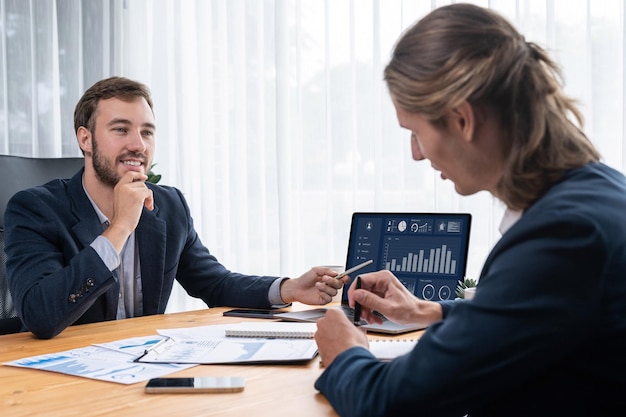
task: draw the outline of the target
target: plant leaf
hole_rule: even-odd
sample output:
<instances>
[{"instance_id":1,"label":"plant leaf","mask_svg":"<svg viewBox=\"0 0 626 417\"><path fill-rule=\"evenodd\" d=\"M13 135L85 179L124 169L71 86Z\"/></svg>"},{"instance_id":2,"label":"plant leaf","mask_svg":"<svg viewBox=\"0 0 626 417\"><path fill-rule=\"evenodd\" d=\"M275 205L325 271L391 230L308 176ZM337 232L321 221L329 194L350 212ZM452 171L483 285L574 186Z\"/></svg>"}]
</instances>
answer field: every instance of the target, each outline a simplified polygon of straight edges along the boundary
<instances>
[{"instance_id":1,"label":"plant leaf","mask_svg":"<svg viewBox=\"0 0 626 417\"><path fill-rule=\"evenodd\" d=\"M156 166L155 162L154 164L151 165L149 170L146 175L148 176L147 180L145 181L155 184L159 182L161 178L161 175L159 174L155 174L153 171L154 166Z\"/></svg>"}]
</instances>

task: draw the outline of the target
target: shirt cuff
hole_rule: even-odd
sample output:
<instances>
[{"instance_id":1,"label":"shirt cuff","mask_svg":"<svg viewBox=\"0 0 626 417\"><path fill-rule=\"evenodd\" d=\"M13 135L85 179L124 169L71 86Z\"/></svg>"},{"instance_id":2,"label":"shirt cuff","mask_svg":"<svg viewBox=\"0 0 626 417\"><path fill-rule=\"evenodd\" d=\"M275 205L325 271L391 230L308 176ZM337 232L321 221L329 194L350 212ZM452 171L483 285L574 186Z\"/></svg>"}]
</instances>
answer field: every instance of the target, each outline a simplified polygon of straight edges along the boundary
<instances>
[{"instance_id":1,"label":"shirt cuff","mask_svg":"<svg viewBox=\"0 0 626 417\"><path fill-rule=\"evenodd\" d=\"M281 277L274 280L269 289L268 298L269 302L272 306L272 308L280 308L285 307L289 305L284 302L280 295L280 289L281 283L286 280L290 278Z\"/></svg>"},{"instance_id":2,"label":"shirt cuff","mask_svg":"<svg viewBox=\"0 0 626 417\"><path fill-rule=\"evenodd\" d=\"M114 271L121 264L121 259L119 255L115 249L110 241L104 236L100 235L93 241L90 245L96 252L110 271Z\"/></svg>"}]
</instances>

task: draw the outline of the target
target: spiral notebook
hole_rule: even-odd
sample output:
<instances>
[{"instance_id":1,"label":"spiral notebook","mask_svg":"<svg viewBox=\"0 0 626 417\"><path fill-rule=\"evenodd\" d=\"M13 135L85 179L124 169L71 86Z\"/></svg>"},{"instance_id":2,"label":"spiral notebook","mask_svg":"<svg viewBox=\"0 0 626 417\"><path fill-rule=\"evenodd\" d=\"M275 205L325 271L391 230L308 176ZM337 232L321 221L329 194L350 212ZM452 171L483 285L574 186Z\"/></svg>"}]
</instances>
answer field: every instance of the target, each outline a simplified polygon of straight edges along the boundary
<instances>
[{"instance_id":1,"label":"spiral notebook","mask_svg":"<svg viewBox=\"0 0 626 417\"><path fill-rule=\"evenodd\" d=\"M258 322L241 322L236 324L230 325L225 328L225 337L270 338L285 338L298 339L305 338L309 339L314 337L317 327L317 323L293 322L275 322L262 321Z\"/></svg>"},{"instance_id":2,"label":"spiral notebook","mask_svg":"<svg viewBox=\"0 0 626 417\"><path fill-rule=\"evenodd\" d=\"M411 352L418 343L418 339L376 339L372 340L369 340L369 349L372 354L382 361L390 361L398 357Z\"/></svg>"}]
</instances>

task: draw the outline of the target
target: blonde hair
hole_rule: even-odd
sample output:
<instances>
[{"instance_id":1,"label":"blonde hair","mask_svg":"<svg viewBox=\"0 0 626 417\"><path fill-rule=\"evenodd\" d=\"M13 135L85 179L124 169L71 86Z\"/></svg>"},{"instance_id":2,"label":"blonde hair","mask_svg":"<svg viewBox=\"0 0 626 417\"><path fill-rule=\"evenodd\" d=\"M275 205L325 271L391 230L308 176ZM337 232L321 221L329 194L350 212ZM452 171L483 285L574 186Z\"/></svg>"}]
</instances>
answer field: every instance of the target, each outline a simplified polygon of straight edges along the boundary
<instances>
[{"instance_id":1,"label":"blonde hair","mask_svg":"<svg viewBox=\"0 0 626 417\"><path fill-rule=\"evenodd\" d=\"M454 4L436 9L407 30L396 43L390 62L384 70L384 78L395 103L405 111L424 115L436 126L445 126L445 114L464 101L494 108L506 133L502 138L504 150L507 156L505 171L498 185L498 196L510 208L523 210L543 195L550 186L561 179L566 171L600 159L600 155L582 131L583 119L573 100L565 95L562 89L562 77L558 67L540 46L526 41L508 21L494 11L469 4ZM571 116L579 126L572 123Z\"/></svg>"}]
</instances>

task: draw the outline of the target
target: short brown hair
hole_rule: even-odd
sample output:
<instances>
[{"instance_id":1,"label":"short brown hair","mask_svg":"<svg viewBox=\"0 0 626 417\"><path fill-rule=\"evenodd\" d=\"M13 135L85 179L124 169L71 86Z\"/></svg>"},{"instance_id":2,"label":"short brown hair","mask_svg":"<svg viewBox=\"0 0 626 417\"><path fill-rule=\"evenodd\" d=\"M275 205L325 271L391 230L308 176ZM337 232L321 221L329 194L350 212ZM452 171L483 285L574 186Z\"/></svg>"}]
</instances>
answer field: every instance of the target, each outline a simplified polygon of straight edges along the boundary
<instances>
[{"instance_id":1,"label":"short brown hair","mask_svg":"<svg viewBox=\"0 0 626 417\"><path fill-rule=\"evenodd\" d=\"M550 186L561 179L566 171L600 159L600 155L582 131L583 119L573 100L563 93L561 71L540 46L529 42L504 18L492 10L468 4L454 4L436 9L407 30L396 43L390 62L384 70L384 77L395 103L407 112L424 114L435 126L445 126L445 114L464 101L478 105L485 105L494 108L506 133L501 139L507 158L505 171L498 185L498 196L510 208L523 210L543 195Z\"/></svg>"},{"instance_id":2,"label":"short brown hair","mask_svg":"<svg viewBox=\"0 0 626 417\"><path fill-rule=\"evenodd\" d=\"M152 110L153 106L149 88L143 84L127 78L114 76L97 82L85 92L77 104L74 113L74 121L75 131L78 131L79 127L83 126L92 131L93 131L97 106L100 100L114 98L118 98L125 101L132 101L141 98L145 99Z\"/></svg>"}]
</instances>

